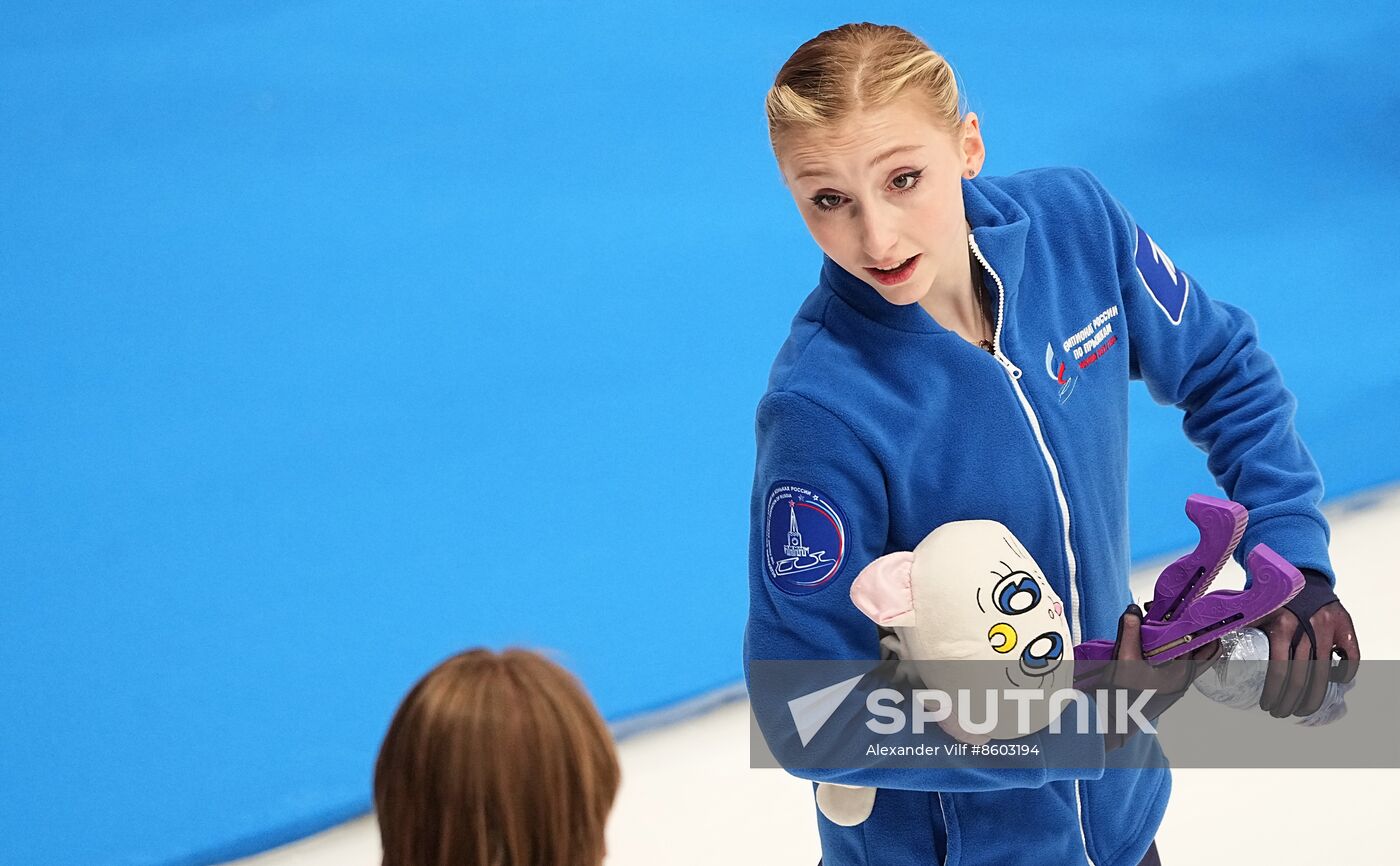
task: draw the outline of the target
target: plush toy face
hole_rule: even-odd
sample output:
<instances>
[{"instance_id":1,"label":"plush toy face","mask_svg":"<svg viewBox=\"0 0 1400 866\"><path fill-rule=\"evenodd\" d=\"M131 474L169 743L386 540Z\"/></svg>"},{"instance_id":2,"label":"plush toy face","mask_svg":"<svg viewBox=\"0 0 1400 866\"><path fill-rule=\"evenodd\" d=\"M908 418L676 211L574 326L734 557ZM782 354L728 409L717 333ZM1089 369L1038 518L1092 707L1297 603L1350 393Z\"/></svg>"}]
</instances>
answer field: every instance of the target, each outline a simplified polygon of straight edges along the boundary
<instances>
[{"instance_id":1,"label":"plush toy face","mask_svg":"<svg viewBox=\"0 0 1400 866\"><path fill-rule=\"evenodd\" d=\"M860 573L850 590L853 602L877 624L893 629L899 639L899 658L916 661L928 688L948 689L981 685L998 688L1041 689L1047 694L1072 686L1073 649L1064 607L1038 565L1007 527L993 520L950 521L928 534L912 552L894 553L875 560ZM929 666L922 662L980 661L994 664Z\"/></svg>"},{"instance_id":2,"label":"plush toy face","mask_svg":"<svg viewBox=\"0 0 1400 866\"><path fill-rule=\"evenodd\" d=\"M932 659L979 659L1006 662L1008 679L1017 687L1034 688L1053 675L1064 660L1073 656L1063 605L1035 561L1007 528L996 521L957 521L936 528L915 548L912 579L915 612L929 618L927 627L917 629L911 648L930 655L918 657Z\"/></svg>"}]
</instances>

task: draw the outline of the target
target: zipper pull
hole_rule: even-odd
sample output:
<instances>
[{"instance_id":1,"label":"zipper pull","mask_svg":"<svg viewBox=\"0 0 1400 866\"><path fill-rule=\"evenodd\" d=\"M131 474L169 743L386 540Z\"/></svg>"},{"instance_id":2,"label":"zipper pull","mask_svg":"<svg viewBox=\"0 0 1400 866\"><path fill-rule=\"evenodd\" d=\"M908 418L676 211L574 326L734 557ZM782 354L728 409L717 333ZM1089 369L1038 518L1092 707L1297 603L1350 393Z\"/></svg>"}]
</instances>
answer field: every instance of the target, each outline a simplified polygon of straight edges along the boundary
<instances>
[{"instance_id":1,"label":"zipper pull","mask_svg":"<svg viewBox=\"0 0 1400 866\"><path fill-rule=\"evenodd\" d=\"M1012 378L1018 380L1022 377L1022 371L1007 357L999 352L997 352L996 357Z\"/></svg>"}]
</instances>

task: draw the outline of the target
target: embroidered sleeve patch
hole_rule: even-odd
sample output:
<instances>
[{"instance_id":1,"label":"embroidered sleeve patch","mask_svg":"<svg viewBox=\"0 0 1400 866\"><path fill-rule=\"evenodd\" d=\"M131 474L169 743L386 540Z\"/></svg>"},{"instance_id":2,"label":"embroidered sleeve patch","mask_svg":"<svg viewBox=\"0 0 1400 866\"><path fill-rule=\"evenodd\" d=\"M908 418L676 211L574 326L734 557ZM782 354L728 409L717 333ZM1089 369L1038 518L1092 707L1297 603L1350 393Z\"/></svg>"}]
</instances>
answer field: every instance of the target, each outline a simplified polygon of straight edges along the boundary
<instances>
[{"instance_id":1,"label":"embroidered sleeve patch","mask_svg":"<svg viewBox=\"0 0 1400 866\"><path fill-rule=\"evenodd\" d=\"M1180 325L1189 294L1189 279L1183 271L1178 270L1166 253L1138 225L1135 255L1135 263L1140 279L1156 304L1174 325Z\"/></svg>"},{"instance_id":2,"label":"embroidered sleeve patch","mask_svg":"<svg viewBox=\"0 0 1400 866\"><path fill-rule=\"evenodd\" d=\"M771 487L767 496L764 527L766 567L769 578L780 590L793 595L808 595L830 584L839 573L847 558L846 522L843 513L831 499L813 487L791 482L779 481Z\"/></svg>"}]
</instances>

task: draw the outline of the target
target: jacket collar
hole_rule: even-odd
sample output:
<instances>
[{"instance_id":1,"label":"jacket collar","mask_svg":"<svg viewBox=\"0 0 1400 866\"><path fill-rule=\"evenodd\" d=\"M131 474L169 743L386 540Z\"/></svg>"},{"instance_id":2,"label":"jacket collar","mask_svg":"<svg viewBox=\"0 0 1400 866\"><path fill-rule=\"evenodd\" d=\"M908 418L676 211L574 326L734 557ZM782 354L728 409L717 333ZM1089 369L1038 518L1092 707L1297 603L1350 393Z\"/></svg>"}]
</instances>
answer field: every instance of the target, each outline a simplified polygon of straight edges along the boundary
<instances>
[{"instance_id":1,"label":"jacket collar","mask_svg":"<svg viewBox=\"0 0 1400 866\"><path fill-rule=\"evenodd\" d=\"M987 262L1000 278L1005 289L1008 316L1024 269L1025 248L1030 222L1027 212L1002 189L998 178L962 178L963 201L967 221L972 225L974 239ZM824 254L820 281L866 317L898 330L919 333L950 333L915 303L904 305L891 304L862 279L850 273ZM987 286L995 291L994 280Z\"/></svg>"}]
</instances>

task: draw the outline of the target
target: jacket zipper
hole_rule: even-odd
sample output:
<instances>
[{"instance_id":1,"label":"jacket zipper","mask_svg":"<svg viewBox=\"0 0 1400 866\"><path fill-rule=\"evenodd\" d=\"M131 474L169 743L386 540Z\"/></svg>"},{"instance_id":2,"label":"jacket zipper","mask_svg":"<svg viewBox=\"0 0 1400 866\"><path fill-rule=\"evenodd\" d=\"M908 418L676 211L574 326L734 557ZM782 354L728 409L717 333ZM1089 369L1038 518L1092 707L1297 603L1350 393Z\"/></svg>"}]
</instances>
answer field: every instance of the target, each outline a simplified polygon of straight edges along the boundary
<instances>
[{"instance_id":1,"label":"jacket zipper","mask_svg":"<svg viewBox=\"0 0 1400 866\"><path fill-rule=\"evenodd\" d=\"M1058 469L1046 443L1038 418L1019 384L1022 372L1002 351L1000 336L1004 318L1005 298L1004 286L999 276L986 260L976 242L973 233L968 233L968 240L971 250L980 263L993 277L998 287L999 303L993 342L993 355L1008 373L1013 388L1030 422L1042 455L1050 472L1061 514L1064 528L1064 547L1068 568L1071 637L1073 643L1078 644L1081 640L1079 596L1076 583L1077 566L1070 542L1070 517L1067 499L1063 490Z\"/></svg>"},{"instance_id":2,"label":"jacket zipper","mask_svg":"<svg viewBox=\"0 0 1400 866\"><path fill-rule=\"evenodd\" d=\"M1097 866L1096 862L1089 851L1087 840L1087 835L1084 827L1083 816L1081 790L1081 784L1082 780L1076 778L1075 783L1076 810L1078 814L1081 839L1084 846L1087 861L1092 866Z\"/></svg>"},{"instance_id":3,"label":"jacket zipper","mask_svg":"<svg viewBox=\"0 0 1400 866\"><path fill-rule=\"evenodd\" d=\"M993 339L993 355L1008 373L1013 388L1030 422L1042 455L1050 473L1063 520L1064 532L1064 547L1069 573L1071 639L1077 645L1080 641L1079 605L1076 578L1077 568L1070 541L1070 518L1067 499L1062 488L1058 469L1045 441L1037 416L1019 384L1023 372L1002 352L1000 338L1005 306L1005 289L1000 277L987 261L977 244L973 235L969 231L968 240L971 250L981 265L993 276L998 288L999 303ZM1084 826L1080 780L1075 779L1076 810L1081 838L1084 845L1086 858L1091 865L1095 862L1088 849L1087 837Z\"/></svg>"}]
</instances>

